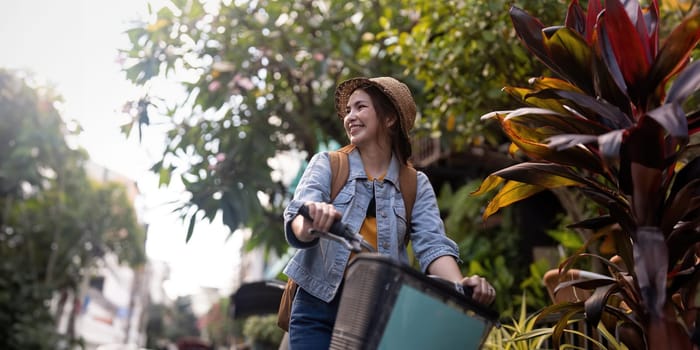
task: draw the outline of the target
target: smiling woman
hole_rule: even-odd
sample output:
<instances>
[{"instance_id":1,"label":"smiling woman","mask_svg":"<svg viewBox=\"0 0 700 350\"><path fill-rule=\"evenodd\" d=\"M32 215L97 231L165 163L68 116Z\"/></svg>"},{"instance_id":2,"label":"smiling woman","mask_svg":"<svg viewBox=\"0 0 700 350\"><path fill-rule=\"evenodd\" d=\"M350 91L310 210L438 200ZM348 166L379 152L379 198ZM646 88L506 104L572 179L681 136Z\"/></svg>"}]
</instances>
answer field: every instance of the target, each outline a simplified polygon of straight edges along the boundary
<instances>
[{"instance_id":1,"label":"smiling woman","mask_svg":"<svg viewBox=\"0 0 700 350\"><path fill-rule=\"evenodd\" d=\"M484 278L477 276L463 277L457 262L459 255L457 244L446 236L433 189L425 174L412 168L408 161L411 155L410 133L416 117L416 105L408 86L393 77L361 78L342 81L335 90L335 104L337 116L342 122L350 144L342 149L346 157L349 174L336 196L332 183L336 176L330 152L320 152L313 156L284 212L286 240L297 251L283 272L298 285L292 301L289 328L290 348L328 349L344 289L343 282L348 264L358 256L350 248L336 241L321 240L316 232L328 232L332 225L340 221L364 239L380 255L394 259L408 266L407 247L409 240L422 272L436 275L454 284L468 286L473 290L472 297L475 302L489 304L495 299L495 290ZM412 190L401 188L401 174L415 177L415 206L410 218L402 195ZM288 316L281 312L282 325Z\"/></svg>"}]
</instances>

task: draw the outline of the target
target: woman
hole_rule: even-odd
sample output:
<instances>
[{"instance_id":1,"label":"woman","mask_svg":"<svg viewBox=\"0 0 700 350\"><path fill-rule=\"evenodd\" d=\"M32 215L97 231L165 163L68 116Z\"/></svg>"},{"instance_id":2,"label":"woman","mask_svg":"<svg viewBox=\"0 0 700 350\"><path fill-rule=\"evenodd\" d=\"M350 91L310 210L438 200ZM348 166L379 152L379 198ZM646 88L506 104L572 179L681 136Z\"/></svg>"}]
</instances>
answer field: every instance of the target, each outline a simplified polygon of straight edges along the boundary
<instances>
[{"instance_id":1,"label":"woman","mask_svg":"<svg viewBox=\"0 0 700 350\"><path fill-rule=\"evenodd\" d=\"M328 240L320 240L310 233L311 229L327 231L335 219L339 219L374 244L380 253L408 262L404 241L408 233L403 200L397 187L400 166L407 165L411 154L410 131L416 118L416 106L410 91L406 85L391 77L350 79L338 85L335 94L336 111L342 121L350 142L355 148L348 156L350 172L346 183L334 201L330 203L331 172L328 153L324 152L314 155L304 173L292 199L284 213L286 238L290 245L299 249L285 269L285 274L297 282L299 286L292 307L289 332L291 349L328 349L342 289L341 283L351 252L339 243ZM456 244L446 236L433 189L426 175L418 171L416 197L410 220L410 237L415 255L423 272L441 277L473 288L473 300L489 305L495 298L495 291L487 281L479 276L463 277L457 263L459 255ZM297 213L302 205L306 205L313 220L306 219Z\"/></svg>"}]
</instances>

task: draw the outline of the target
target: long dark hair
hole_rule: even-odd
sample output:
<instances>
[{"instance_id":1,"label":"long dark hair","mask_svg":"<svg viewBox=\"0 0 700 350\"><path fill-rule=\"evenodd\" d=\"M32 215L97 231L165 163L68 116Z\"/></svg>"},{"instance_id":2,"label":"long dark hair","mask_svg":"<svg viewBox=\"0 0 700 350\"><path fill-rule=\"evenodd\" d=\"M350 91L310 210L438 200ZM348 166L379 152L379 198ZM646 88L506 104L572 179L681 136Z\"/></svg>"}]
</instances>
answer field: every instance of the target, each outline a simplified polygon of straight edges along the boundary
<instances>
[{"instance_id":1,"label":"long dark hair","mask_svg":"<svg viewBox=\"0 0 700 350\"><path fill-rule=\"evenodd\" d=\"M378 118L381 129L390 136L392 150L402 164L407 165L412 154L412 149L409 136L404 133L400 116L396 108L389 98L377 87L373 85L367 85L357 88L364 91L369 95ZM393 118L394 122L388 130L385 123Z\"/></svg>"}]
</instances>

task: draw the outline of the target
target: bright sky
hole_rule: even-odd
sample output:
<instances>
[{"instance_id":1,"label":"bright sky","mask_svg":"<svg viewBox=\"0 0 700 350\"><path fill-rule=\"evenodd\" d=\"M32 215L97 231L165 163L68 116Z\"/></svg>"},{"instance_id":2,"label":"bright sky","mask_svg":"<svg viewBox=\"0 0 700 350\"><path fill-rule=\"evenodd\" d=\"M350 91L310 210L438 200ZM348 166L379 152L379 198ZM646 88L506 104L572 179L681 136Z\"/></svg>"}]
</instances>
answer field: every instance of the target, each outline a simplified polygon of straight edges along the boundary
<instances>
[{"instance_id":1,"label":"bright sky","mask_svg":"<svg viewBox=\"0 0 700 350\"><path fill-rule=\"evenodd\" d=\"M67 120L77 119L85 130L80 139L81 146L88 150L93 161L137 181L144 198L145 210L143 217L150 225L148 235L147 252L151 258L168 262L171 267L171 278L164 286L171 297L193 293L201 286L221 288L225 292L230 292L234 269L237 263L240 242L236 239L226 240L229 231L220 225L199 224L190 243L184 244L186 227L161 204L180 195L170 190L156 189L157 179L147 170L159 155L158 148L159 136L152 131L144 135L144 144L139 144L135 138L127 139L119 132L122 104L138 95L138 90L127 82L117 63L117 49L127 47L128 40L122 33L136 19L144 19L147 12L145 0L0 0L0 68L18 68L32 72L36 78L54 87L64 98L61 115Z\"/></svg>"}]
</instances>

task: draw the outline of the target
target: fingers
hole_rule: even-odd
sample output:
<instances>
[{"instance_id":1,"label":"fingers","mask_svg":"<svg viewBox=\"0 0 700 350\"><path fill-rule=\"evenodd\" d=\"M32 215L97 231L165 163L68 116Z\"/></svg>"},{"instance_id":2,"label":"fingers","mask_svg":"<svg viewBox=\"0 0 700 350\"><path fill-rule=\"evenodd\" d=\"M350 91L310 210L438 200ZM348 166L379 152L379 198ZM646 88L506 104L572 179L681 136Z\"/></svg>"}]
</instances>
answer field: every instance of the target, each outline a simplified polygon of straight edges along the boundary
<instances>
[{"instance_id":1,"label":"fingers","mask_svg":"<svg viewBox=\"0 0 700 350\"><path fill-rule=\"evenodd\" d=\"M472 275L474 276L467 277L462 280L463 285L472 287L473 291L472 295L472 299L480 303L487 305L491 304L495 300L496 294L495 288L484 278L477 275Z\"/></svg>"},{"instance_id":2,"label":"fingers","mask_svg":"<svg viewBox=\"0 0 700 350\"><path fill-rule=\"evenodd\" d=\"M333 205L329 203L319 202L307 202L306 205L308 208L310 216L313 218L313 222L311 224L311 228L322 231L328 231L331 226L335 220L341 218L341 213L335 209Z\"/></svg>"}]
</instances>

